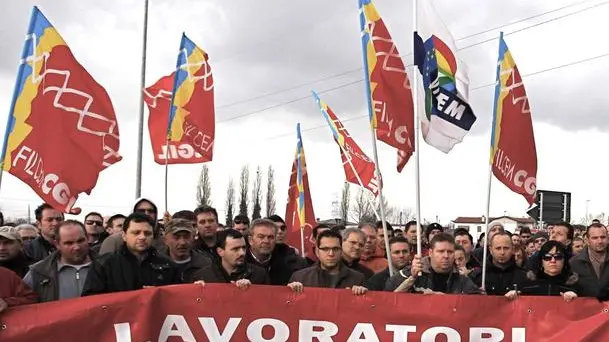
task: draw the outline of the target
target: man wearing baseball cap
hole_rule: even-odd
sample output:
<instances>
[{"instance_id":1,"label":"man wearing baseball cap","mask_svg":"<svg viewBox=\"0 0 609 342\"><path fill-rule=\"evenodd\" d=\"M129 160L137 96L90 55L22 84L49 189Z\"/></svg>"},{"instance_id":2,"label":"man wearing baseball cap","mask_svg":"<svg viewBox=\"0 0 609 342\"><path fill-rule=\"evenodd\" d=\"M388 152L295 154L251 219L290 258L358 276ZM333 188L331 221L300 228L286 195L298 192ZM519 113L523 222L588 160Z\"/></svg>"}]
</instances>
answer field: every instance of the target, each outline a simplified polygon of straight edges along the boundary
<instances>
[{"instance_id":1,"label":"man wearing baseball cap","mask_svg":"<svg viewBox=\"0 0 609 342\"><path fill-rule=\"evenodd\" d=\"M182 219L171 219L165 226L165 233L164 237L166 248L165 254L176 263L182 275L182 281L189 283L194 282L193 274L205 267L211 265L211 260L206 256L193 250L195 239L197 233L194 223L190 221Z\"/></svg>"},{"instance_id":2,"label":"man wearing baseball cap","mask_svg":"<svg viewBox=\"0 0 609 342\"><path fill-rule=\"evenodd\" d=\"M2 226L0 229L0 266L7 268L18 274L20 277L24 277L33 261L30 258L26 256L23 250L23 242L21 236L14 227L6 226Z\"/></svg>"}]
</instances>

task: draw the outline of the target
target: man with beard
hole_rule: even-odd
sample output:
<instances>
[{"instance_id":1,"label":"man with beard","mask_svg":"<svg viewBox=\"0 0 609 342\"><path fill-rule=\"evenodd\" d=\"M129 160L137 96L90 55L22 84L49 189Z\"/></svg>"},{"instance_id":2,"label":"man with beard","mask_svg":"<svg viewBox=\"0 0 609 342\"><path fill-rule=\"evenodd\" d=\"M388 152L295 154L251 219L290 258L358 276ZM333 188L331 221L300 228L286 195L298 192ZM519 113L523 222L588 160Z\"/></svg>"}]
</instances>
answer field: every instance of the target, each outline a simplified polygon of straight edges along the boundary
<instances>
[{"instance_id":1,"label":"man with beard","mask_svg":"<svg viewBox=\"0 0 609 342\"><path fill-rule=\"evenodd\" d=\"M40 303L80 297L91 265L92 259L90 252L90 246L87 239L85 226L81 222L73 220L68 220L61 223L54 234L57 251L41 261L33 265L24 280L34 291L38 295Z\"/></svg>"},{"instance_id":2,"label":"man with beard","mask_svg":"<svg viewBox=\"0 0 609 342\"><path fill-rule=\"evenodd\" d=\"M193 279L207 283L235 283L236 286L242 289L246 289L252 284L269 284L270 280L266 271L262 268L246 262L246 246L244 236L239 231L232 229L228 229L223 231L218 232L216 251L218 257L213 263L198 271L193 275Z\"/></svg>"},{"instance_id":3,"label":"man with beard","mask_svg":"<svg viewBox=\"0 0 609 342\"><path fill-rule=\"evenodd\" d=\"M356 295L364 295L368 290L362 286L364 282L364 275L347 267L341 262L342 254L342 237L337 231L329 230L319 234L316 243L316 250L319 262L312 266L298 271L293 274L287 286L295 292L301 293L305 287L314 287L344 289L350 289Z\"/></svg>"}]
</instances>

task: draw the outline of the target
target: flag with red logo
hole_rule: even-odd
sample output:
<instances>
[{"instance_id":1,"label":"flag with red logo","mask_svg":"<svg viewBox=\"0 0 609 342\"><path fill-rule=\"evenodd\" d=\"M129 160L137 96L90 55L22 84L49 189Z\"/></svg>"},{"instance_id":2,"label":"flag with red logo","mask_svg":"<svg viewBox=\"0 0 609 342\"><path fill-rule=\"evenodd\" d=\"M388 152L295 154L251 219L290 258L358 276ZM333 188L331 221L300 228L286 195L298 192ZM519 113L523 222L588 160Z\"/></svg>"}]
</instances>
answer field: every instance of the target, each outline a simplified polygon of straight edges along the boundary
<instances>
[{"instance_id":1,"label":"flag with red logo","mask_svg":"<svg viewBox=\"0 0 609 342\"><path fill-rule=\"evenodd\" d=\"M369 190L376 196L379 194L379 189L380 183L376 176L376 165L363 151L357 144L343 125L336 115L326 103L319 97L317 93L313 92L314 97L322 114L329 126L336 142L339 146L344 169L347 181L361 186Z\"/></svg>"},{"instance_id":2,"label":"flag with red logo","mask_svg":"<svg viewBox=\"0 0 609 342\"><path fill-rule=\"evenodd\" d=\"M168 157L167 164L180 164L201 163L210 161L212 156L210 152L203 155L196 151L192 144L187 140L184 134L181 141L167 141L167 131L169 116L169 112L175 73L171 74L160 79L154 84L144 90L144 99L149 110L148 125L153 155L156 163L164 165L166 156Z\"/></svg>"},{"instance_id":3,"label":"flag with red logo","mask_svg":"<svg viewBox=\"0 0 609 342\"><path fill-rule=\"evenodd\" d=\"M183 34L178 55L173 81L173 92L170 106L167 130L167 138L170 143L188 142L193 147L195 151L208 160L212 161L215 133L214 81L207 53Z\"/></svg>"},{"instance_id":4,"label":"flag with red logo","mask_svg":"<svg viewBox=\"0 0 609 342\"><path fill-rule=\"evenodd\" d=\"M295 158L293 163L289 186L285 218L287 228L286 235L286 240L289 245L303 247L301 239L304 239L304 247L303 256L308 256L315 259L311 252L313 251L313 244L311 238L313 228L316 224L316 218L313 210L303 143L300 128L300 123L297 126L297 146Z\"/></svg>"},{"instance_id":5,"label":"flag with red logo","mask_svg":"<svg viewBox=\"0 0 609 342\"><path fill-rule=\"evenodd\" d=\"M494 103L494 114L491 138L491 145L490 162L494 176L513 191L523 196L531 206L536 200L536 184L537 162L536 148L529 101L524 86L523 81L515 62L503 38L503 33L501 33L500 39Z\"/></svg>"},{"instance_id":6,"label":"flag with red logo","mask_svg":"<svg viewBox=\"0 0 609 342\"><path fill-rule=\"evenodd\" d=\"M372 107L370 120L372 127L376 129L376 138L397 149L397 167L398 173L402 170L414 152L414 109L412 93L406 69L398 50L380 15L371 0L359 0L360 12L360 25L362 41L362 46L365 52L365 65L368 72L367 79L369 86Z\"/></svg>"},{"instance_id":7,"label":"flag with red logo","mask_svg":"<svg viewBox=\"0 0 609 342\"><path fill-rule=\"evenodd\" d=\"M89 194L96 185L100 172L109 166L121 160L119 153L119 129L112 103L106 91L75 58L67 44L49 21L38 8L34 6L22 55L7 125L4 145L2 150L3 170L7 171L27 184L45 201L58 210L70 212L79 195L83 192Z\"/></svg>"}]
</instances>

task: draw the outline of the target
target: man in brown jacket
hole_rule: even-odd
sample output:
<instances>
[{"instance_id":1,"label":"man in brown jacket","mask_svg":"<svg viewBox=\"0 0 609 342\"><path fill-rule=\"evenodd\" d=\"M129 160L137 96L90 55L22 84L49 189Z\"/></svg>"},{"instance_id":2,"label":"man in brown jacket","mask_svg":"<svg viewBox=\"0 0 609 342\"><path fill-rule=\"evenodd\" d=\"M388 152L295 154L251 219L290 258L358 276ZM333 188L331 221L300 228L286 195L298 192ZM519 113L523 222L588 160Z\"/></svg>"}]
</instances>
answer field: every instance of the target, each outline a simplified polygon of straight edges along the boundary
<instances>
[{"instance_id":1,"label":"man in brown jacket","mask_svg":"<svg viewBox=\"0 0 609 342\"><path fill-rule=\"evenodd\" d=\"M319 262L312 266L298 271L293 274L287 286L291 288L294 292L300 293L305 286L328 288L344 288L351 289L355 295L364 295L368 290L362 286L365 279L364 275L345 266L342 262L342 238L339 232L328 230L319 234L316 241L316 252L319 259Z\"/></svg>"}]
</instances>

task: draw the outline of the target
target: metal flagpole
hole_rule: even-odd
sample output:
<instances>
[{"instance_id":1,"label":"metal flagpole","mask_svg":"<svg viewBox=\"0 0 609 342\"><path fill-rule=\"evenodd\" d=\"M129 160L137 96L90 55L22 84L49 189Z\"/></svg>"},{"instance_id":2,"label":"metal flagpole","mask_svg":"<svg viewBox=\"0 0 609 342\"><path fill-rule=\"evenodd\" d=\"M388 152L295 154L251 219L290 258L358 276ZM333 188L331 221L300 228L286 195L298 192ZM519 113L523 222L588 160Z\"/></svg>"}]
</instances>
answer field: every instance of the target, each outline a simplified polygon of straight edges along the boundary
<instances>
[{"instance_id":1,"label":"metal flagpole","mask_svg":"<svg viewBox=\"0 0 609 342\"><path fill-rule=\"evenodd\" d=\"M491 197L492 172L493 152L494 154L495 127L497 118L496 116L499 97L501 89L500 83L500 75L501 69L500 60L501 56L500 54L497 62L494 107L493 114L493 118L490 137L490 150L489 163L486 206L485 217L485 240L486 242L483 247L482 281L481 283L481 287L484 292L485 289L486 269L488 254L488 245L490 241L488 236L489 230L490 203ZM503 39L503 32L501 32L499 42L499 55L501 52L501 42Z\"/></svg>"},{"instance_id":2,"label":"metal flagpole","mask_svg":"<svg viewBox=\"0 0 609 342\"><path fill-rule=\"evenodd\" d=\"M143 138L144 114L144 96L143 91L145 88L146 60L147 44L148 13L149 4L149 0L145 0L144 11L143 43L142 50L141 80L140 93L140 106L139 111L138 134L137 168L136 171L136 188L135 195L136 199L141 197L142 162Z\"/></svg>"},{"instance_id":3,"label":"metal flagpole","mask_svg":"<svg viewBox=\"0 0 609 342\"><path fill-rule=\"evenodd\" d=\"M375 131L371 121L370 124L370 130L373 144L373 156L375 164L375 174L379 183L379 201L380 217L384 234L384 240L390 276L393 276L394 272L391 257L385 212L384 200L382 192L382 181L379 164L377 148L377 141ZM362 38L361 40L365 80L365 87L369 118L372 120L375 114L372 105L372 95L370 85L369 72L369 68L367 56L367 41L364 39L367 34L369 42L372 38L366 28L367 24L365 15L363 11L363 7L360 7L360 26Z\"/></svg>"},{"instance_id":4,"label":"metal flagpole","mask_svg":"<svg viewBox=\"0 0 609 342\"><path fill-rule=\"evenodd\" d=\"M420 132L419 105L418 95L419 79L418 70L416 70L417 66L413 62L414 67L413 78L413 94L415 130L415 205L417 228L417 254L422 257L422 235L421 228L422 222L421 222L420 199L420 137L419 139ZM418 27L418 0L413 0L413 31L416 32Z\"/></svg>"},{"instance_id":5,"label":"metal flagpole","mask_svg":"<svg viewBox=\"0 0 609 342\"><path fill-rule=\"evenodd\" d=\"M164 182L165 198L164 197L165 205L165 212L167 213L169 212L168 207L168 168L169 148L169 135L167 135L166 143L165 156L164 155L165 161L165 178Z\"/></svg>"}]
</instances>

